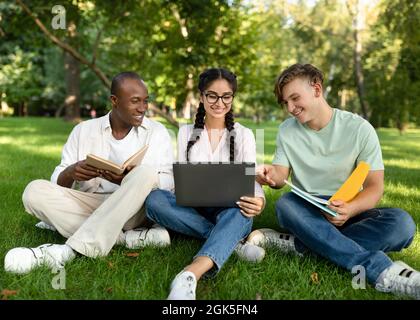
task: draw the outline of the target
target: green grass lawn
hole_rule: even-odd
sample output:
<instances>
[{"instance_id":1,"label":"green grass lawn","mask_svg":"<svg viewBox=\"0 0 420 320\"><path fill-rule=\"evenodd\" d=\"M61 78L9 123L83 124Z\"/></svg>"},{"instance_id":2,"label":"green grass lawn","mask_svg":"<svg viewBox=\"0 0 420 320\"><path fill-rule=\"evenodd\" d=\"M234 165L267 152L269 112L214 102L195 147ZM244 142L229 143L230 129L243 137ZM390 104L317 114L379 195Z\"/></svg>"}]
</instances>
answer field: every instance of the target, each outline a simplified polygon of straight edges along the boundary
<instances>
[{"instance_id":1,"label":"green grass lawn","mask_svg":"<svg viewBox=\"0 0 420 320\"><path fill-rule=\"evenodd\" d=\"M79 258L66 265L66 290L57 290L52 287L52 280L56 275L46 268L40 268L26 275L5 274L3 265L5 253L10 249L19 246L33 247L45 243L64 243L65 239L57 233L36 228L37 219L25 213L21 200L22 191L30 181L38 178L49 179L54 167L59 163L61 150L73 125L59 120L43 118L2 118L0 125L0 289L16 290L17 294L7 297L11 299L166 299L172 279L191 259L200 248L200 241L177 235L173 235L171 247L164 248L146 248L138 250L130 250L116 246L107 257L97 259ZM241 261L233 254L215 279L199 281L197 289L197 299L294 299L399 299L391 295L379 293L367 284L366 290L354 290L351 284L352 274L321 258L311 257L298 258L292 255L281 253L270 247L265 258L259 265ZM385 194L380 206L400 207L411 213L416 223L420 225L420 130L410 130L402 136L395 130L381 128L378 132L381 141L386 170ZM278 228L274 211L274 201L285 191L265 189L268 203L263 215L255 219L253 228ZM277 123L265 123L259 126L247 121L240 122L254 129L264 127L265 155L259 153L259 160L271 161L274 148ZM389 254L394 259L401 259L420 270L420 238L417 230L417 235L411 247L399 253ZM311 280L312 273L317 273L319 281L315 282ZM131 252L138 252L138 256L126 256Z\"/></svg>"}]
</instances>

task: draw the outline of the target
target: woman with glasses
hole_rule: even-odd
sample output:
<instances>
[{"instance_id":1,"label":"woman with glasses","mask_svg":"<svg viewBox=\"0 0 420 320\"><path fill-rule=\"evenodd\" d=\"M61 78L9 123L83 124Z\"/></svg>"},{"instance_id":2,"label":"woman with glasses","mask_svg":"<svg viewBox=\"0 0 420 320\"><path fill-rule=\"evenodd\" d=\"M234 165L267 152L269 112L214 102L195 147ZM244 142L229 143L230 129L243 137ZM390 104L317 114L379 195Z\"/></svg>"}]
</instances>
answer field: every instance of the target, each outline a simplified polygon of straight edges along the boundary
<instances>
[{"instance_id":1,"label":"woman with glasses","mask_svg":"<svg viewBox=\"0 0 420 320\"><path fill-rule=\"evenodd\" d=\"M179 273L172 282L168 300L195 300L195 291L198 280L203 276L210 277L216 274L234 251L242 258L253 262L261 260L264 256L264 249L242 241L250 233L252 226L252 218L261 213L265 205L264 193L260 185L256 182L255 197L241 197L237 207L227 208L198 208L178 206L174 194L164 190L156 190L151 193L146 200L146 209L148 218L174 231L198 238L205 239L203 246L195 256L192 262ZM186 125L180 128L178 135L178 161L183 162L256 162L256 148L254 136L251 130L234 121L232 108L237 86L236 76L230 71L220 68L214 68L204 71L199 77L198 88L200 92L200 103L195 118L195 125Z\"/></svg>"}]
</instances>

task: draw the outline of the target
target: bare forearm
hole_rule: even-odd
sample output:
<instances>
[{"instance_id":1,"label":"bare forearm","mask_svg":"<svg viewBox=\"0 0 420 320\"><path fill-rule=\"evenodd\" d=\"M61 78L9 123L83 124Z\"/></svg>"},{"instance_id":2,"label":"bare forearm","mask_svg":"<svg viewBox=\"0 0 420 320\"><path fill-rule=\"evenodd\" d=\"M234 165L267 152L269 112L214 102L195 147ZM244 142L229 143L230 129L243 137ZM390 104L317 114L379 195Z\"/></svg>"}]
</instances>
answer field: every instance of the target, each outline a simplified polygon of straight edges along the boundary
<instances>
[{"instance_id":1,"label":"bare forearm","mask_svg":"<svg viewBox=\"0 0 420 320\"><path fill-rule=\"evenodd\" d=\"M273 171L274 174L273 179L275 182L276 183L274 187L271 187L275 189L280 189L285 186L285 184L284 180L287 179L288 179L289 172L284 170L284 168L282 169L278 166L273 166L274 170Z\"/></svg>"},{"instance_id":2,"label":"bare forearm","mask_svg":"<svg viewBox=\"0 0 420 320\"><path fill-rule=\"evenodd\" d=\"M366 188L358 194L354 200L350 202L350 203L355 216L361 213L370 209L374 208L381 198L383 193L383 188L379 188L375 186L371 186Z\"/></svg>"},{"instance_id":3,"label":"bare forearm","mask_svg":"<svg viewBox=\"0 0 420 320\"><path fill-rule=\"evenodd\" d=\"M75 163L69 166L63 171L62 171L57 179L57 184L64 187L71 188L74 181L87 181L102 175L102 170L97 169L86 164L84 160ZM111 180L115 179L114 175L106 178Z\"/></svg>"}]
</instances>

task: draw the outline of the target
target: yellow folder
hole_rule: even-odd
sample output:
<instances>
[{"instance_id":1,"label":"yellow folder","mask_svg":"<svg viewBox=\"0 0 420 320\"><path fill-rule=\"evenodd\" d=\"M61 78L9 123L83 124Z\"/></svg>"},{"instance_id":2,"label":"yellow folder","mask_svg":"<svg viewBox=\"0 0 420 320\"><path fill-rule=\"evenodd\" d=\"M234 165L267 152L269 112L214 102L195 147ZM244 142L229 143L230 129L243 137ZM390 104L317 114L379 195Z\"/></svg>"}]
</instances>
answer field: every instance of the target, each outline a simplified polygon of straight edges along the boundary
<instances>
[{"instance_id":1,"label":"yellow folder","mask_svg":"<svg viewBox=\"0 0 420 320\"><path fill-rule=\"evenodd\" d=\"M366 162L360 162L356 168L349 177L333 196L328 201L337 200L341 200L345 202L349 202L357 195L361 188L368 174L370 167Z\"/></svg>"}]
</instances>

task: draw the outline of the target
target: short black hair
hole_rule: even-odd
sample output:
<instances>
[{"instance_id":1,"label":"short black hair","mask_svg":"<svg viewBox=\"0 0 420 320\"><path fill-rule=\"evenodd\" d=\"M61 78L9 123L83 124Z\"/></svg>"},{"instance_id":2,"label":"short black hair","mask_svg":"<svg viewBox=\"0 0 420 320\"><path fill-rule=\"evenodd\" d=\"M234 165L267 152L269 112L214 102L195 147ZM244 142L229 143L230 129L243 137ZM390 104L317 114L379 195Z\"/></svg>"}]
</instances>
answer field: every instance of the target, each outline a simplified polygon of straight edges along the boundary
<instances>
[{"instance_id":1,"label":"short black hair","mask_svg":"<svg viewBox=\"0 0 420 320\"><path fill-rule=\"evenodd\" d=\"M118 74L112 79L110 94L113 95L117 96L118 89L120 88L123 81L127 79L132 79L137 80L142 83L144 82L142 78L135 72L130 71L126 71Z\"/></svg>"}]
</instances>

